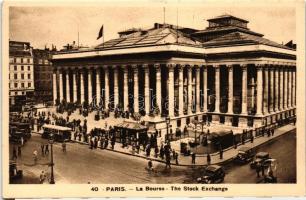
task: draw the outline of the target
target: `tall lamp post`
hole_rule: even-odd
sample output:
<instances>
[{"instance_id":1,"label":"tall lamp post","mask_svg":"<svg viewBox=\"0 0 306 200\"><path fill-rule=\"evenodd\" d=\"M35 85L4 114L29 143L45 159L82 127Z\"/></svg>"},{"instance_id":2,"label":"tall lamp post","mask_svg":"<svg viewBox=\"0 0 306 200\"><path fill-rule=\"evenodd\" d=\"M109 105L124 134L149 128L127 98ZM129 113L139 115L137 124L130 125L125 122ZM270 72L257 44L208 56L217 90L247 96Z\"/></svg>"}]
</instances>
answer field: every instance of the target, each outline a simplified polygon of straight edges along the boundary
<instances>
[{"instance_id":1,"label":"tall lamp post","mask_svg":"<svg viewBox=\"0 0 306 200\"><path fill-rule=\"evenodd\" d=\"M51 160L50 164L51 168L51 177L50 184L55 184L54 177L54 168L53 153L53 148L54 138L54 134L52 133L51 132L49 141L51 148Z\"/></svg>"},{"instance_id":2,"label":"tall lamp post","mask_svg":"<svg viewBox=\"0 0 306 200\"><path fill-rule=\"evenodd\" d=\"M170 117L169 116L167 117L166 118L167 131L166 134L166 140L168 140L169 136L169 127L170 121Z\"/></svg>"}]
</instances>

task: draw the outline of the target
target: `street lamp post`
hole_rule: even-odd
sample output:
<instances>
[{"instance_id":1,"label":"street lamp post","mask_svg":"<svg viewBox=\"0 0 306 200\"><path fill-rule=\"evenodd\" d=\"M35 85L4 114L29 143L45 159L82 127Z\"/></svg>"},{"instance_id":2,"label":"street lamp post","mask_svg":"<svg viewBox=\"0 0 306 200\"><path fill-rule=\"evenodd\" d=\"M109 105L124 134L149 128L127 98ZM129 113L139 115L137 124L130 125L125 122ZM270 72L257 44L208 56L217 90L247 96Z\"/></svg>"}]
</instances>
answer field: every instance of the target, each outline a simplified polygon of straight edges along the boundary
<instances>
[{"instance_id":1,"label":"street lamp post","mask_svg":"<svg viewBox=\"0 0 306 200\"><path fill-rule=\"evenodd\" d=\"M49 141L51 148L51 164L50 162L51 170L51 177L50 184L55 184L54 177L54 168L53 153L53 145L54 141L53 136L54 136L51 132L50 136L50 140Z\"/></svg>"},{"instance_id":2,"label":"street lamp post","mask_svg":"<svg viewBox=\"0 0 306 200\"><path fill-rule=\"evenodd\" d=\"M166 131L166 140L168 140L169 136L169 127L170 121L170 117L166 117L167 133Z\"/></svg>"}]
</instances>

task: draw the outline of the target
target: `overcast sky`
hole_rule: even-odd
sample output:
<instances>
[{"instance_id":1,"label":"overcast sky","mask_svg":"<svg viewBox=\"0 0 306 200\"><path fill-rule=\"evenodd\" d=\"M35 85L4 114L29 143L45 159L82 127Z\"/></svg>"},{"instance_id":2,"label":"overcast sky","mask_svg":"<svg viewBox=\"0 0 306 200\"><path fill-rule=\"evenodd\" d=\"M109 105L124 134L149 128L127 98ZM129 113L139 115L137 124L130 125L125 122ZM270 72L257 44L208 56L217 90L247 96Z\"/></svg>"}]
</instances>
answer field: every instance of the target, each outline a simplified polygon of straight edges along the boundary
<instances>
[{"instance_id":1,"label":"overcast sky","mask_svg":"<svg viewBox=\"0 0 306 200\"><path fill-rule=\"evenodd\" d=\"M117 32L133 27L140 28L151 28L155 22L163 23L163 6L143 7L115 7L107 6L85 7L10 7L10 21L9 25L10 31L10 39L20 41L29 41L34 48L44 48L45 44L50 47L54 43L59 50L64 45L73 41L77 41L77 34L79 29L80 40L80 44L91 46L99 44L102 40L96 40L100 27L104 24L104 29L105 41L118 37ZM177 9L178 11L178 25L188 27L199 29L205 29L208 25L206 20L226 13L245 19L249 21L248 27L253 31L261 33L265 35L264 37L279 43L286 42L290 40L296 40L296 36L295 9L288 7L210 7L197 5L193 7L185 5L181 6L165 5L165 19L166 23L177 24Z\"/></svg>"}]
</instances>

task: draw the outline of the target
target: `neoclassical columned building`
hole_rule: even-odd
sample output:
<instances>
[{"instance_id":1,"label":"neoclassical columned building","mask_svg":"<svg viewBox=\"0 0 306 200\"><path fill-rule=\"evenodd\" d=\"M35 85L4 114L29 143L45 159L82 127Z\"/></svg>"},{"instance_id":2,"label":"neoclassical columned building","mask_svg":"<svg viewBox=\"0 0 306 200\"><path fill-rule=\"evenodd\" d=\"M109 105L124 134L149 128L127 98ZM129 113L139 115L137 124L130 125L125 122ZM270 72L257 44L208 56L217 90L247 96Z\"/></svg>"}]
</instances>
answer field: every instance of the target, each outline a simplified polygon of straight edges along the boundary
<instances>
[{"instance_id":1,"label":"neoclassical columned building","mask_svg":"<svg viewBox=\"0 0 306 200\"><path fill-rule=\"evenodd\" d=\"M198 30L166 24L156 24L150 29L130 29L119 33L120 37L106 42L93 48L69 51L61 51L53 55L52 61L54 66L53 81L53 101L64 99L68 102L87 102L96 105L100 105L101 109L119 107L125 110L131 110L142 114L144 120L159 128L166 127L165 117L169 115L172 128L183 127L194 119L205 120L230 126L251 127L257 127L273 123L277 120L295 115L296 97L296 53L294 49L276 43L264 38L262 34L251 31L247 27L248 21L229 15L209 19L209 27L204 30Z\"/></svg>"}]
</instances>

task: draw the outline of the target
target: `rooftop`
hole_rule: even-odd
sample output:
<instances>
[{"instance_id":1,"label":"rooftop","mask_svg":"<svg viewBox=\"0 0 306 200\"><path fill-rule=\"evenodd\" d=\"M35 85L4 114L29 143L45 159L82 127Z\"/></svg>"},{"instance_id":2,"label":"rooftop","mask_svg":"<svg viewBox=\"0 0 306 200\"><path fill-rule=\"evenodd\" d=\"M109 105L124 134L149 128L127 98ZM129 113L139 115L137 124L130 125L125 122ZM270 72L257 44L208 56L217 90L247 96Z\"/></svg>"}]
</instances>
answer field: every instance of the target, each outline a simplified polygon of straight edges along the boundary
<instances>
[{"instance_id":1,"label":"rooftop","mask_svg":"<svg viewBox=\"0 0 306 200\"><path fill-rule=\"evenodd\" d=\"M275 47L292 50L292 48L290 48L284 45L282 45L272 41L265 38L249 34L236 31L237 32L230 33L220 37L214 39L204 43L203 44L204 47L217 47L233 45L238 44L262 44Z\"/></svg>"}]
</instances>

